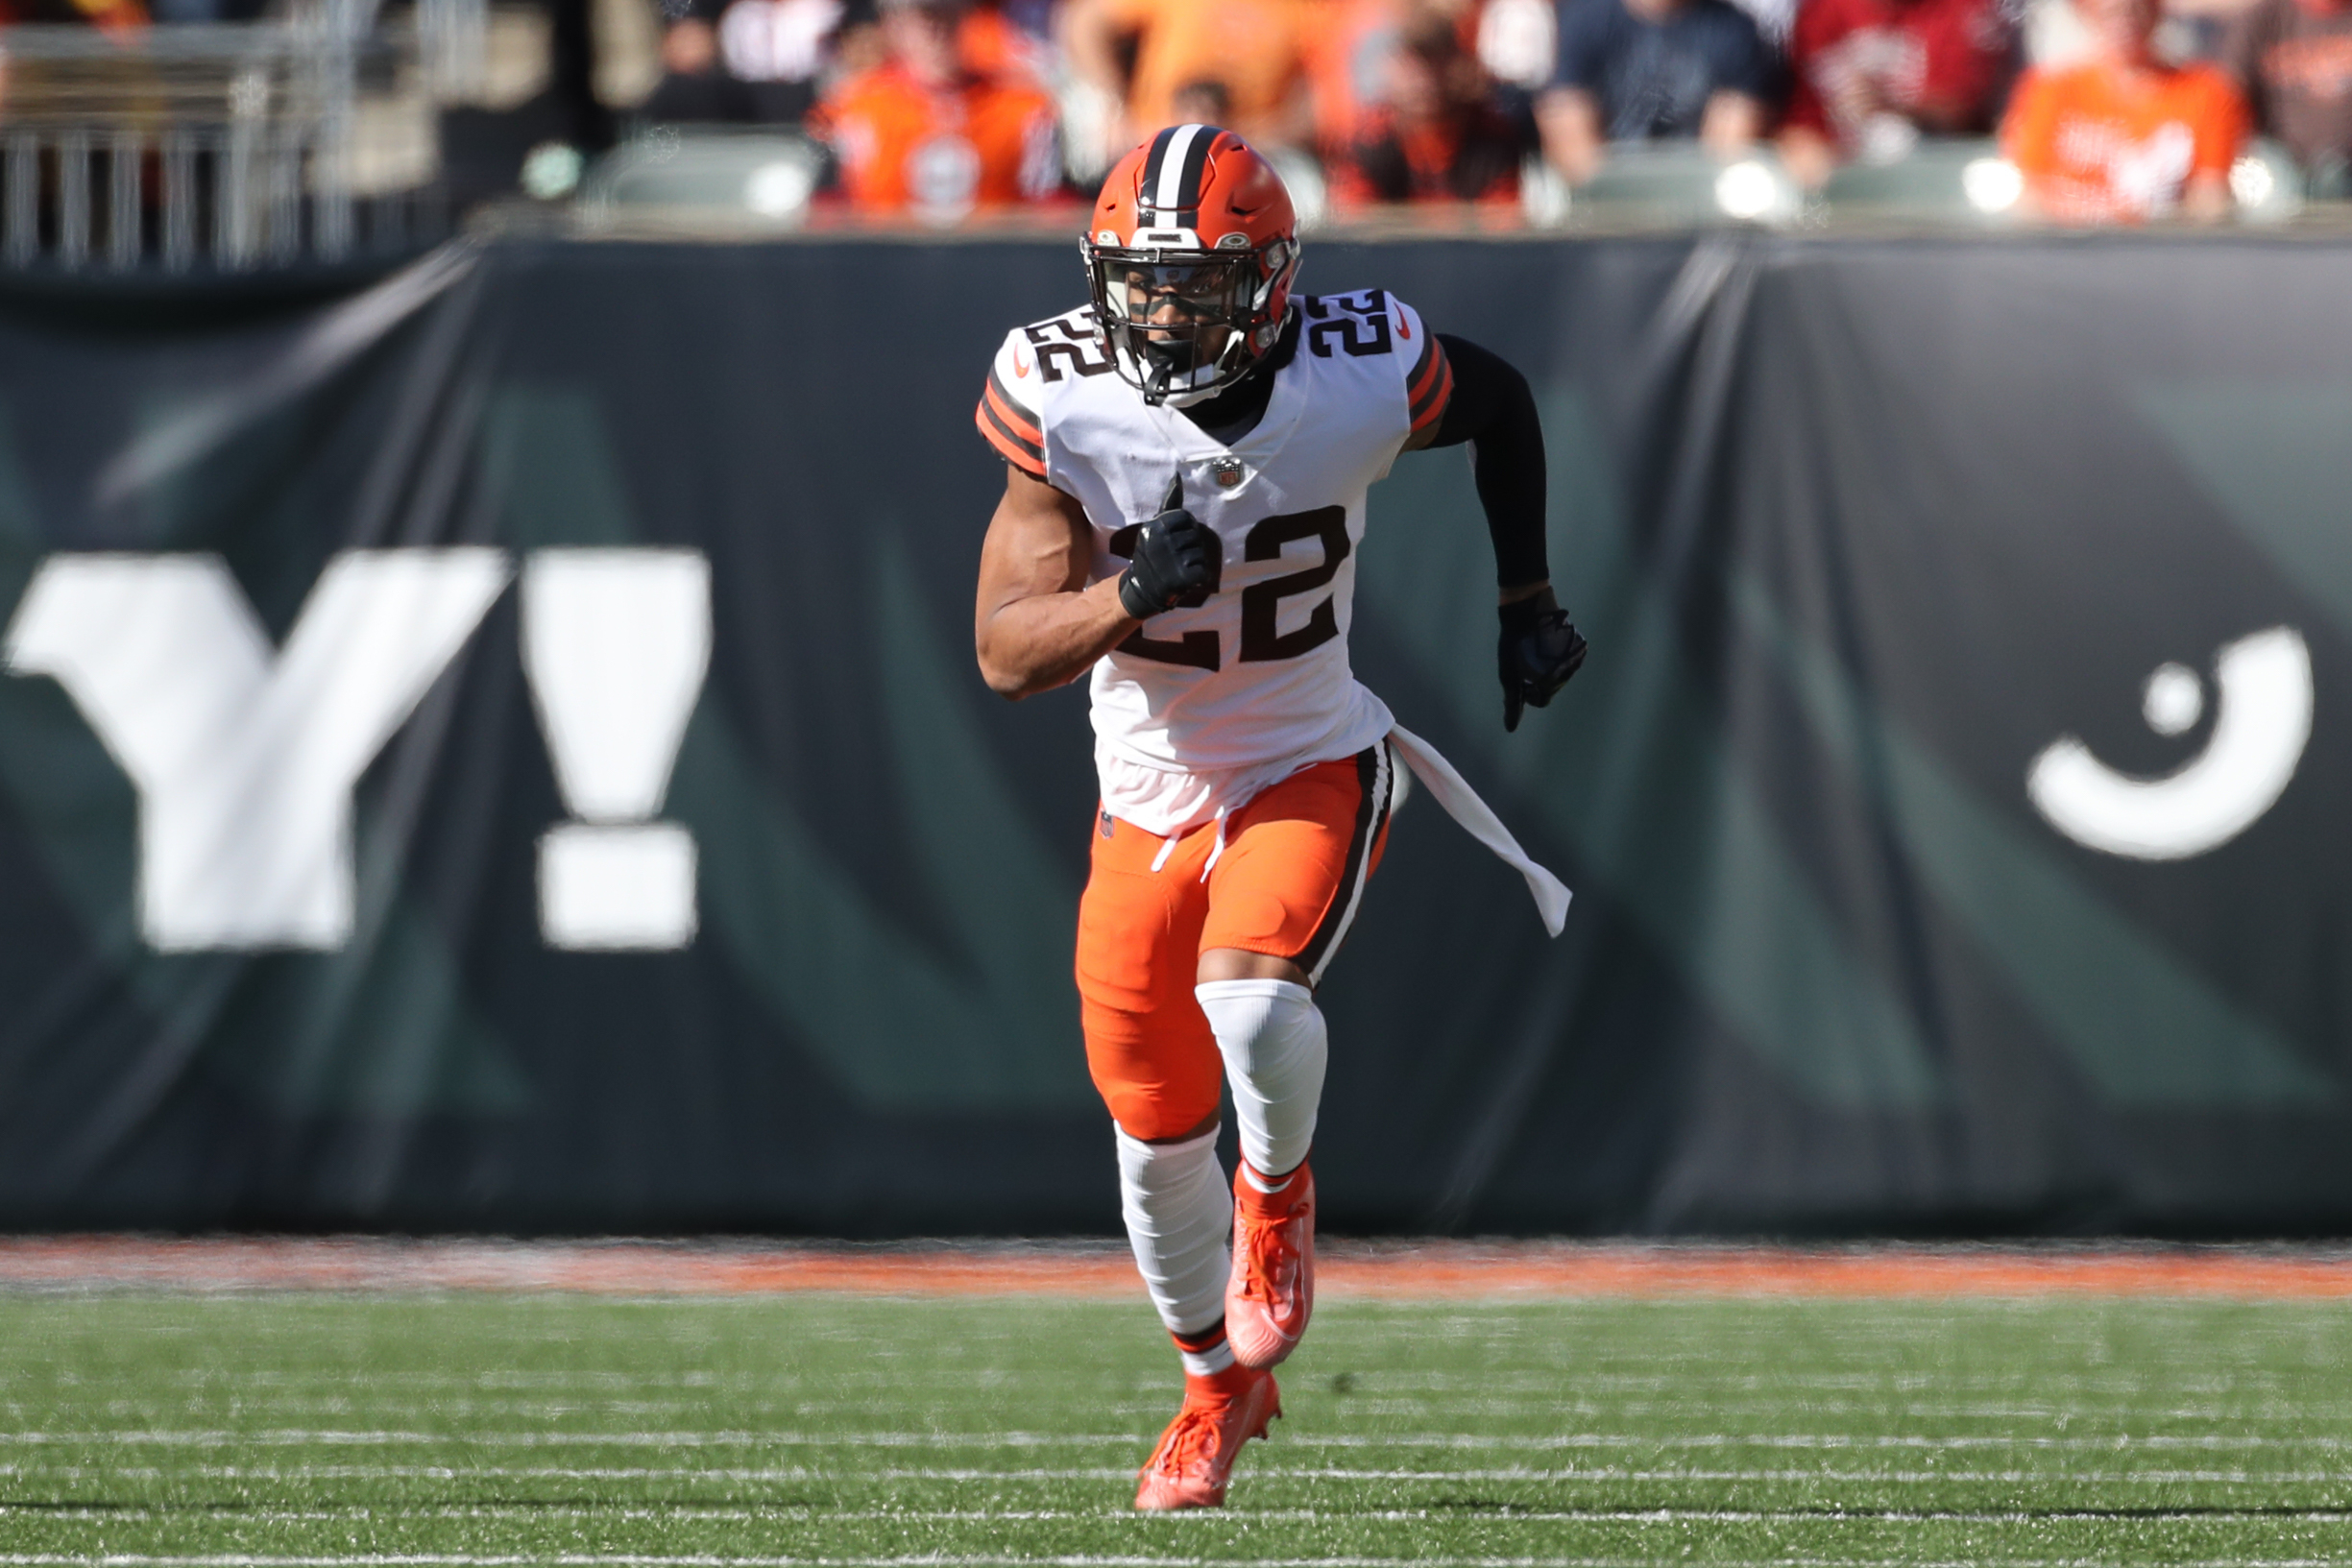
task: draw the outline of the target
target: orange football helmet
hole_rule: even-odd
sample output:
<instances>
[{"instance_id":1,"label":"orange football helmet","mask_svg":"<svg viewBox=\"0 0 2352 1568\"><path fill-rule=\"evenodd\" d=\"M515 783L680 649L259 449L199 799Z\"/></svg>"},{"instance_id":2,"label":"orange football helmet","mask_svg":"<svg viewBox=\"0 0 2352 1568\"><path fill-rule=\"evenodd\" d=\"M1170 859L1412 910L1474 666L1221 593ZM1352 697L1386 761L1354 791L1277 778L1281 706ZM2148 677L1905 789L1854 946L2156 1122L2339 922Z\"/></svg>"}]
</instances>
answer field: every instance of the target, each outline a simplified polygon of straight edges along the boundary
<instances>
[{"instance_id":1,"label":"orange football helmet","mask_svg":"<svg viewBox=\"0 0 2352 1568\"><path fill-rule=\"evenodd\" d=\"M1121 159L1106 178L1080 243L1094 307L1120 374L1151 402L1184 406L1209 398L1246 374L1278 340L1299 258L1294 205L1276 171L1237 134L1217 127L1190 123L1166 129Z\"/></svg>"}]
</instances>

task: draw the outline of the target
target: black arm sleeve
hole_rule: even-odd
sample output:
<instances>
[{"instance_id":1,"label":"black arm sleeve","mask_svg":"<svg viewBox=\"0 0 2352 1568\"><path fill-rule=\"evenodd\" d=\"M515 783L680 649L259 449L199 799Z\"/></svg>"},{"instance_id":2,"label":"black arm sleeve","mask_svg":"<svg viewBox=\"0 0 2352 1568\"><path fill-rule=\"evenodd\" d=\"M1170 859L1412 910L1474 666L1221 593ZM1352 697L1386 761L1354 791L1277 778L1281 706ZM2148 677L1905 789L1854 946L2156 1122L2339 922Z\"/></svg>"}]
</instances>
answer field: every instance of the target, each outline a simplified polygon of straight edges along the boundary
<instances>
[{"instance_id":1,"label":"black arm sleeve","mask_svg":"<svg viewBox=\"0 0 2352 1568\"><path fill-rule=\"evenodd\" d=\"M1461 337L1441 333L1436 335L1453 371L1453 391L1431 446L1443 447L1470 442L1474 481L1487 519L1496 558L1498 585L1508 590L1548 578L1545 532L1546 466L1542 432L1531 389L1522 374L1498 355Z\"/></svg>"}]
</instances>

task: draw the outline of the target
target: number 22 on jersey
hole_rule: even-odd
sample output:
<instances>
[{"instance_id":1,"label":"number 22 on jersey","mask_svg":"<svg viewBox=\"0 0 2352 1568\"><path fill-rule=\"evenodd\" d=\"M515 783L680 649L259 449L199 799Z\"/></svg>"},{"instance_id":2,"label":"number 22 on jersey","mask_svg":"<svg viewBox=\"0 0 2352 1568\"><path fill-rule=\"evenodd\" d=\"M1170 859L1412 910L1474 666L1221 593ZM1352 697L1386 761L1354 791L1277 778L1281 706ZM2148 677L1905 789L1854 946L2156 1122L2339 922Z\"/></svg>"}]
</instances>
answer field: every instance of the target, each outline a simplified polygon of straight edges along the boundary
<instances>
[{"instance_id":1,"label":"number 22 on jersey","mask_svg":"<svg viewBox=\"0 0 2352 1568\"><path fill-rule=\"evenodd\" d=\"M1239 663L1263 663L1297 658L1340 635L1332 597L1326 593L1311 610L1304 624L1286 634L1278 630L1282 600L1328 587L1350 552L1345 507L1332 505L1306 512L1273 516L1258 521L1244 538L1245 561L1278 560L1285 545L1297 540L1318 539L1324 556L1316 565L1242 588ZM1217 630L1192 630L1176 639L1152 639L1138 631L1117 646L1119 653L1214 672L1222 667L1223 650ZM1122 558L1131 557L1138 527L1131 525L1115 532L1108 543L1109 552Z\"/></svg>"}]
</instances>

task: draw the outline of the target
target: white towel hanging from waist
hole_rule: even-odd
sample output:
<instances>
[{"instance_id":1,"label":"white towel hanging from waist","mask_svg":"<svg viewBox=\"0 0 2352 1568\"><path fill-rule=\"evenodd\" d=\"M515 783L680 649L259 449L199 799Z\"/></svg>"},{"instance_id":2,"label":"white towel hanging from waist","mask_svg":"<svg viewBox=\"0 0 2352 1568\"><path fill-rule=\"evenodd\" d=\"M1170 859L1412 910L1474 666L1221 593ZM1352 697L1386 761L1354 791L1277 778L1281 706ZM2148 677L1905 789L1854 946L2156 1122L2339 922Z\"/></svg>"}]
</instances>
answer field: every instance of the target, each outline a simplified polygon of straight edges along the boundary
<instances>
[{"instance_id":1,"label":"white towel hanging from waist","mask_svg":"<svg viewBox=\"0 0 2352 1568\"><path fill-rule=\"evenodd\" d=\"M1572 894L1557 877L1528 856L1514 836L1467 782L1436 749L1399 725L1393 728L1388 736L1397 755L1456 822L1525 879L1550 935L1561 934Z\"/></svg>"}]
</instances>

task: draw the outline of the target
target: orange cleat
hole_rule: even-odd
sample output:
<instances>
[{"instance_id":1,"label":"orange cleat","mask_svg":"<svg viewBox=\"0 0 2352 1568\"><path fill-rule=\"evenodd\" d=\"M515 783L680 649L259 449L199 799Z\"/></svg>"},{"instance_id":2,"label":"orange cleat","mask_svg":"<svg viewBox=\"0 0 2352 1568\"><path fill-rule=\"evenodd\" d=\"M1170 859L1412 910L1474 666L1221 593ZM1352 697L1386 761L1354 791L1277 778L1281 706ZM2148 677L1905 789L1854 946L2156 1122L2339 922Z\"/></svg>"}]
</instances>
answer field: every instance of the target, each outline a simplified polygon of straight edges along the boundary
<instances>
[{"instance_id":1,"label":"orange cleat","mask_svg":"<svg viewBox=\"0 0 2352 1568\"><path fill-rule=\"evenodd\" d=\"M1310 1169L1302 1162L1282 1193L1264 1194L1243 1174L1237 1174L1232 1268L1225 1299L1227 1339L1237 1362L1248 1367L1271 1368L1294 1352L1309 1322L1314 1297L1314 1185Z\"/></svg>"},{"instance_id":2,"label":"orange cleat","mask_svg":"<svg viewBox=\"0 0 2352 1568\"><path fill-rule=\"evenodd\" d=\"M1223 1507L1233 1463L1247 1439L1266 1436L1270 1418L1281 1414L1278 1388L1271 1373L1237 1365L1208 1376L1187 1374L1183 1405L1139 1475L1135 1509L1156 1511Z\"/></svg>"}]
</instances>

